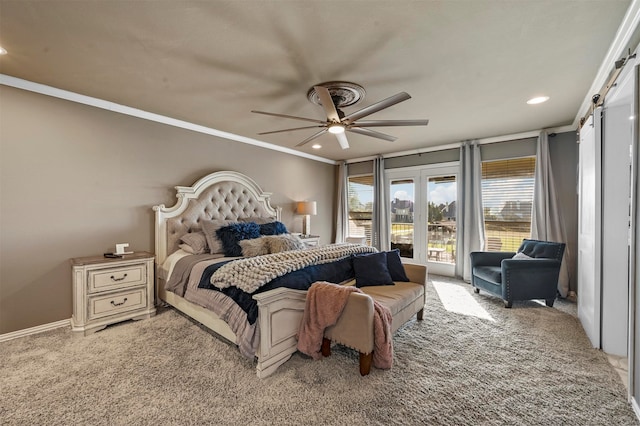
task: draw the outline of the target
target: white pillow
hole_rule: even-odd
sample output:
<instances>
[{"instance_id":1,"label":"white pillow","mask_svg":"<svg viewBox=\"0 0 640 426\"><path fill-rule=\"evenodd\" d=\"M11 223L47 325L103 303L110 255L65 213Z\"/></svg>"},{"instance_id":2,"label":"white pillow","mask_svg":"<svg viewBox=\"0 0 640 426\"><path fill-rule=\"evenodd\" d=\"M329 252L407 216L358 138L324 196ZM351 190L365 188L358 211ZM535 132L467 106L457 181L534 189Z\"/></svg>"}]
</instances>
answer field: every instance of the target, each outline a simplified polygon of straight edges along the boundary
<instances>
[{"instance_id":1,"label":"white pillow","mask_svg":"<svg viewBox=\"0 0 640 426\"><path fill-rule=\"evenodd\" d=\"M524 260L529 259L534 259L534 258L527 255L522 252L518 252L511 258L513 259L517 259Z\"/></svg>"}]
</instances>

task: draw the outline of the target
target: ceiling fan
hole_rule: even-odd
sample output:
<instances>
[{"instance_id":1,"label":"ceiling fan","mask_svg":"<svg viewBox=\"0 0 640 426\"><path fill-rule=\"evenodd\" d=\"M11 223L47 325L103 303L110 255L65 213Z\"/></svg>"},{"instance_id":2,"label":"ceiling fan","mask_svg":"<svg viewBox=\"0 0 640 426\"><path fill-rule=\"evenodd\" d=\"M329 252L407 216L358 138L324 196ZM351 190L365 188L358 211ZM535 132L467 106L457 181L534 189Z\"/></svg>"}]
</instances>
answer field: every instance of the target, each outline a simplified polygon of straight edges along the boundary
<instances>
[{"instance_id":1,"label":"ceiling fan","mask_svg":"<svg viewBox=\"0 0 640 426\"><path fill-rule=\"evenodd\" d=\"M397 138L368 128L373 127L404 126L412 126L427 125L430 120L359 120L374 113L411 98L405 91L346 115L340 108L355 104L363 98L365 93L361 85L347 82L326 82L314 86L308 91L307 96L310 101L322 106L327 117L326 121L282 114L254 110L250 112L279 117L301 120L315 123L316 125L257 133L261 135L307 129L319 128L320 130L296 145L298 147L302 146L328 132L335 135L342 149L349 149L349 143L345 134L345 131L394 142Z\"/></svg>"}]
</instances>

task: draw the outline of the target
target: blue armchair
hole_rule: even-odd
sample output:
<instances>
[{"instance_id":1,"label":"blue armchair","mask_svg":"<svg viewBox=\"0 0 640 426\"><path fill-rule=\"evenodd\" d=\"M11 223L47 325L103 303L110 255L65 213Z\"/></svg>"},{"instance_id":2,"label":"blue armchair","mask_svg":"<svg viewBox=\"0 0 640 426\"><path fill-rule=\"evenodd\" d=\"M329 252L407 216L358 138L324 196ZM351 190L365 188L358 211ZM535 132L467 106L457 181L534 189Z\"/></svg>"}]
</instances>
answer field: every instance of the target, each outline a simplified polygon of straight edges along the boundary
<instances>
[{"instance_id":1,"label":"blue armchair","mask_svg":"<svg viewBox=\"0 0 640 426\"><path fill-rule=\"evenodd\" d=\"M558 280L565 244L553 242L525 239L518 250L520 259L514 259L515 252L474 252L470 253L471 269L471 282L475 293L479 293L480 289L502 298L507 308L511 308L514 300L544 299L547 306L552 307L554 303L557 293Z\"/></svg>"}]
</instances>

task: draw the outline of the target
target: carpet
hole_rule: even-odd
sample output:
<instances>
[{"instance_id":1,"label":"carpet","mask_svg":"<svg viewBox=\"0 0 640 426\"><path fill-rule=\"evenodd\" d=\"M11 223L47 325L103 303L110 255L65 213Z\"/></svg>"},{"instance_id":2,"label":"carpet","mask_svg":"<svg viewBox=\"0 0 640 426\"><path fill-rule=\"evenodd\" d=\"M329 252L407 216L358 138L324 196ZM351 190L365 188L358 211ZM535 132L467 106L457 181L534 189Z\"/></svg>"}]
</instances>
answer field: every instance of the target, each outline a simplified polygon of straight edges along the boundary
<instances>
[{"instance_id":1,"label":"carpet","mask_svg":"<svg viewBox=\"0 0 640 426\"><path fill-rule=\"evenodd\" d=\"M624 385L602 352L591 348L575 314L575 303L560 299L552 309L536 302L515 302L513 309L505 309L499 299L485 294L475 295L467 283L434 276L430 277L424 321L411 320L394 335L394 367L390 370L372 369L370 376L360 377L356 352L334 345L331 357L316 361L297 353L270 377L258 380L253 363L243 358L237 349L170 308L162 309L154 318L137 322L125 322L86 337L76 336L66 328L0 343L0 423L8 425L152 425L216 424L287 425L301 424L360 425L639 425L627 400Z\"/></svg>"}]
</instances>

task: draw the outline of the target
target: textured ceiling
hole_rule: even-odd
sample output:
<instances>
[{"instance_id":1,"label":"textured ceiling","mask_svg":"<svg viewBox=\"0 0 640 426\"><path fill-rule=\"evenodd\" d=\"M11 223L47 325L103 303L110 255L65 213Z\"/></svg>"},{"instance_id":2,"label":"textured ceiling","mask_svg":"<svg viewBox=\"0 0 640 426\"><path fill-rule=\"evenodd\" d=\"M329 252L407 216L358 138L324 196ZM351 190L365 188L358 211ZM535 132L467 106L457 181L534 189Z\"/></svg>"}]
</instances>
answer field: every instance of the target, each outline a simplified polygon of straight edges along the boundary
<instances>
[{"instance_id":1,"label":"textured ceiling","mask_svg":"<svg viewBox=\"0 0 640 426\"><path fill-rule=\"evenodd\" d=\"M409 1L60 1L0 0L0 44L10 53L0 58L0 73L12 76L336 160L436 146L473 138L484 138L572 124L628 8L629 0ZM393 127L376 129L399 138L394 143L348 133L351 148L343 151L330 133L316 139L324 146L319 150L294 145L314 133L313 129L259 136L258 132L304 126L306 122L252 114L253 109L324 120L323 108L308 101L306 95L312 85L331 80L353 81L365 87L366 97L356 106L345 108L346 114L405 90L413 98L374 114L366 119L430 119L427 127ZM545 104L530 107L524 101L542 93L552 98Z\"/></svg>"}]
</instances>

